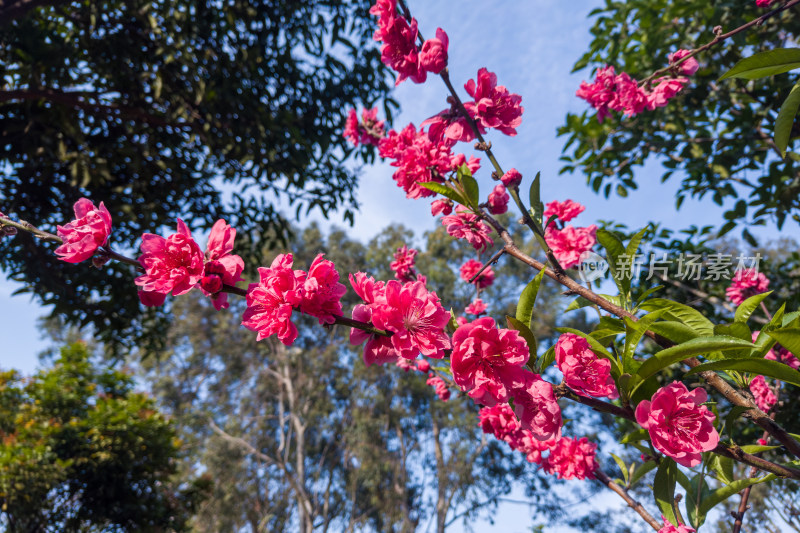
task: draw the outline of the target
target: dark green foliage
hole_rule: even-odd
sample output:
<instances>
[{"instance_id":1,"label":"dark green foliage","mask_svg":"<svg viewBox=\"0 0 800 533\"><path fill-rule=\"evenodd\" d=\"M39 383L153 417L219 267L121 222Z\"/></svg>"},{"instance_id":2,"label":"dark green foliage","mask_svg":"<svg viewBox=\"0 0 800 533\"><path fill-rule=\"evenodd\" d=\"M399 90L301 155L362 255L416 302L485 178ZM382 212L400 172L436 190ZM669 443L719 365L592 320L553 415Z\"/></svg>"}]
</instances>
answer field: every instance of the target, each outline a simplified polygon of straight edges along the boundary
<instances>
[{"instance_id":1,"label":"dark green foliage","mask_svg":"<svg viewBox=\"0 0 800 533\"><path fill-rule=\"evenodd\" d=\"M203 492L204 481L190 481L179 487L171 481L176 472L180 444L173 425L158 412L152 399L133 391L133 378L119 372L99 369L91 365L85 344L77 343L63 349L53 368L44 370L26 381L10 371L0 375L0 520L8 532L32 533L48 531L184 531L192 509Z\"/></svg>"},{"instance_id":2,"label":"dark green foliage","mask_svg":"<svg viewBox=\"0 0 800 533\"><path fill-rule=\"evenodd\" d=\"M286 219L276 210L279 199L301 214L316 208L326 215L339 207L347 220L353 220L356 174L343 163L350 150L340 134L349 107L373 103L387 92L385 71L371 37L373 23L368 13L370 0L276 0L216 2L109 1L6 2L0 9L0 164L4 177L0 193L1 211L49 229L72 218L72 204L83 195L105 203L115 221L111 243L119 252L136 250L142 232L174 232L176 217L183 217L194 229L207 228L222 216L241 231L237 252L252 257L247 243L273 244L286 238ZM51 246L38 246L28 234L0 242L3 271L73 322L91 323L106 341L136 338L144 327L150 333L163 329L163 315L141 315L129 268L114 264L96 272L88 263L68 268L54 258Z\"/></svg>"},{"instance_id":3,"label":"dark green foliage","mask_svg":"<svg viewBox=\"0 0 800 533\"><path fill-rule=\"evenodd\" d=\"M709 198L728 209L722 231L729 231L741 222L764 224L773 219L780 228L789 217L799 222L800 179L797 153L781 158L772 141L777 112L797 79L794 74L782 74L750 82L743 80L716 80L742 58L756 52L792 45L800 29L796 14L791 9L755 28L742 33L699 55L701 66L685 90L666 107L623 120L618 113L599 124L592 108L579 115L570 114L558 134L567 136L563 172L581 171L592 189L607 196L613 192L626 197L628 189L637 189L636 168L656 159L664 166L662 181L679 180L676 199L678 208L686 197ZM668 64L668 54L680 48L692 48L712 40L715 25L729 31L765 12L753 3L729 0L674 2L665 0L623 2L607 0L604 6L594 11L595 21L590 49L575 65L589 81L594 73L587 68L610 64L640 80Z\"/></svg>"}]
</instances>

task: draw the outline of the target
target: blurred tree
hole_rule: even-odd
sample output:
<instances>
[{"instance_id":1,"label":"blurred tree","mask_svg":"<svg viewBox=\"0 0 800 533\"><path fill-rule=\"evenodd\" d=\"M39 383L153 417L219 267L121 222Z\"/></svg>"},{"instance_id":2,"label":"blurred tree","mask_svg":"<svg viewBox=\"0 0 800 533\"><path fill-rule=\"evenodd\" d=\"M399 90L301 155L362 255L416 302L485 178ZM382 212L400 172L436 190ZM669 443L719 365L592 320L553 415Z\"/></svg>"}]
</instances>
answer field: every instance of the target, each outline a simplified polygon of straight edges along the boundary
<instances>
[{"instance_id":1,"label":"blurred tree","mask_svg":"<svg viewBox=\"0 0 800 533\"><path fill-rule=\"evenodd\" d=\"M370 0L233 0L222 5L215 2L13 0L0 4L0 171L4 176L0 196L1 211L49 227L72 219L72 204L83 195L105 203L115 221L111 245L122 251L137 249L142 232L174 231L176 217L183 217L193 228L207 228L221 216L240 230L237 252L247 257L247 241L284 240L286 226L277 204L293 206L298 214L318 208L325 216L337 209L352 221L357 174L344 163L349 150L340 132L349 107L372 104L386 96L388 79L371 36ZM153 312L142 321L129 267L110 263L100 273L86 264L69 269L59 268L50 248L38 247L29 234L1 241L2 270L74 323L91 323L111 347L137 336L143 326L157 318ZM152 341L162 323L148 329ZM386 113L394 102L386 100Z\"/></svg>"},{"instance_id":2,"label":"blurred tree","mask_svg":"<svg viewBox=\"0 0 800 533\"><path fill-rule=\"evenodd\" d=\"M664 167L661 181L678 180L675 205L679 208L686 197L709 198L728 209L719 229L724 233L741 224L743 238L753 242L746 226L774 221L780 229L788 218L800 222L800 156L792 152L781 158L771 139L777 111L796 80L787 74L751 81L717 79L745 55L795 44L800 26L795 10L790 9L759 26L725 41L698 56L701 66L684 91L666 107L625 119L616 114L599 123L592 108L578 114L569 114L558 135L566 136L562 172L582 171L593 191L624 196L637 186L636 168L658 160ZM594 23L590 48L573 67L575 71L609 64L639 80L668 65L668 55L677 50L697 47L713 40L715 27L731 30L766 12L754 3L730 0L672 2L667 0L626 2L607 0L604 6L593 11ZM587 79L593 73L585 69Z\"/></svg>"},{"instance_id":3,"label":"blurred tree","mask_svg":"<svg viewBox=\"0 0 800 533\"><path fill-rule=\"evenodd\" d=\"M198 478L179 485L173 481L177 470L180 445L173 424L157 411L154 401L143 394L133 392L133 379L128 375L92 366L86 345L76 343L62 349L54 367L41 371L29 379L22 379L13 371L0 374L0 522L8 532L31 533L50 531L184 531L194 507L204 495L208 482Z\"/></svg>"}]
</instances>

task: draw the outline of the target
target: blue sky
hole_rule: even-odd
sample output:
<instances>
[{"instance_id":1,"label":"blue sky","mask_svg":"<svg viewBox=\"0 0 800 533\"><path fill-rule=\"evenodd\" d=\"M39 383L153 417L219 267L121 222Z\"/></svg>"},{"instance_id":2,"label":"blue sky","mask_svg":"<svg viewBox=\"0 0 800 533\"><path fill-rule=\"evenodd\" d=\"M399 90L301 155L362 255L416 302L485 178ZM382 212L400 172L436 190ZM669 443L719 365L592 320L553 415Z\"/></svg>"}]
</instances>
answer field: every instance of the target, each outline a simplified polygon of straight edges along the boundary
<instances>
[{"instance_id":1,"label":"blue sky","mask_svg":"<svg viewBox=\"0 0 800 533\"><path fill-rule=\"evenodd\" d=\"M460 88L484 66L498 74L499 83L522 95L525 112L519 134L513 138L494 132L489 137L504 168L516 167L528 180L541 170L543 196L546 201L570 198L585 204L587 209L576 222L589 225L598 219L611 219L639 228L651 221L661 221L668 227L681 228L691 225L718 224L723 210L711 202L687 200L679 213L674 210L674 185L660 185L658 169L643 170L638 177L640 188L625 199L613 197L608 200L589 191L582 174L558 176L563 139L556 138L556 128L562 124L565 113L585 110L585 103L574 96L575 89L589 73L570 74L572 64L587 48L590 40L588 12L602 3L598 0L575 0L570 2L502 0L490 2L474 0L408 0L425 36L434 35L437 26L444 28L450 37L450 73L455 86ZM358 195L362 207L352 231L353 236L366 240L388 225L402 224L420 232L433 228L435 223L430 216L429 202L408 200L391 179L392 168L385 164L364 168ZM0 367L14 367L29 373L37 364L36 354L47 344L38 337L34 320L44 312L27 295L10 296L20 285L0 280L0 336L3 340ZM410 121L417 124L447 106L444 86L435 76L422 86L406 81L394 92L403 109L394 122L397 130ZM496 525L476 524L477 531L501 531L511 533L530 531L529 512L520 506L503 506ZM486 166L477 175L485 194L492 184ZM614 501L601 498L589 503L596 508L605 507ZM783 234L798 237L798 228L789 222ZM776 229L768 227L756 232L757 236L770 237ZM335 219L323 224L343 224Z\"/></svg>"}]
</instances>

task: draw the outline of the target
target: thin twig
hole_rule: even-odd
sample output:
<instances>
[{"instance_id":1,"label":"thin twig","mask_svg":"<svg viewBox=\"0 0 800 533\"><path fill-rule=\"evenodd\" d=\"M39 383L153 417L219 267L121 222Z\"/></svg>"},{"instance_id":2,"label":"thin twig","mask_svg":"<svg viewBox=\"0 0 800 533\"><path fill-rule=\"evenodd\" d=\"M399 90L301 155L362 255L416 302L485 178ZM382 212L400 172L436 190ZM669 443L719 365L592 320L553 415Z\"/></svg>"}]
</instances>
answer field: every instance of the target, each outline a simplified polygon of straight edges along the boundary
<instances>
[{"instance_id":1,"label":"thin twig","mask_svg":"<svg viewBox=\"0 0 800 533\"><path fill-rule=\"evenodd\" d=\"M598 468L594 472L595 478L600 482L617 494L652 527L657 531L661 529L661 524L637 501L627 492L627 490L616 483L606 474Z\"/></svg>"},{"instance_id":2,"label":"thin twig","mask_svg":"<svg viewBox=\"0 0 800 533\"><path fill-rule=\"evenodd\" d=\"M471 277L467 283L473 284L479 276L492 264L496 264L500 257L505 253L505 249L503 247L497 252L485 263L481 267L476 274Z\"/></svg>"}]
</instances>

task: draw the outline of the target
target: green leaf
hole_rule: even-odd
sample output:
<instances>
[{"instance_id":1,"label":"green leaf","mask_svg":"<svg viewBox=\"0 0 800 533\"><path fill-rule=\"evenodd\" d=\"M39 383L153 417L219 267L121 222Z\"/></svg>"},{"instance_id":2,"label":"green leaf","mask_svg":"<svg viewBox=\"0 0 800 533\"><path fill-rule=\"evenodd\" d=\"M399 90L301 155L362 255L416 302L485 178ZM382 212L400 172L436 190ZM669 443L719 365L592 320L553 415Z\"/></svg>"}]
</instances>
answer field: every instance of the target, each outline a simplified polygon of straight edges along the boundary
<instances>
[{"instance_id":1,"label":"green leaf","mask_svg":"<svg viewBox=\"0 0 800 533\"><path fill-rule=\"evenodd\" d=\"M629 488L633 487L644 475L656 468L657 464L655 461L648 461L637 467L631 476L629 486Z\"/></svg>"},{"instance_id":2,"label":"green leaf","mask_svg":"<svg viewBox=\"0 0 800 533\"><path fill-rule=\"evenodd\" d=\"M625 249L621 241L615 234L603 229L598 229L596 233L597 241L602 245L606 252L609 267L612 277L620 292L623 296L627 294L630 288L631 280L626 278L626 276L621 264L621 257L625 255Z\"/></svg>"},{"instance_id":3,"label":"green leaf","mask_svg":"<svg viewBox=\"0 0 800 533\"><path fill-rule=\"evenodd\" d=\"M546 271L543 269L527 284L520 297L516 310L516 319L530 328L535 302L541 282Z\"/></svg>"},{"instance_id":4,"label":"green leaf","mask_svg":"<svg viewBox=\"0 0 800 533\"><path fill-rule=\"evenodd\" d=\"M739 322L746 323L755 310L765 298L772 294L772 290L764 293L758 294L750 297L744 301L737 307L734 318L735 322Z\"/></svg>"},{"instance_id":5,"label":"green leaf","mask_svg":"<svg viewBox=\"0 0 800 533\"><path fill-rule=\"evenodd\" d=\"M629 487L629 473L625 463L622 459L615 454L611 453L612 458L613 458L621 470L624 477L625 485Z\"/></svg>"},{"instance_id":6,"label":"green leaf","mask_svg":"<svg viewBox=\"0 0 800 533\"><path fill-rule=\"evenodd\" d=\"M752 409L748 407L742 406L733 406L728 414L725 419L725 429L731 437L733 434L732 430L734 421L737 419L745 412Z\"/></svg>"},{"instance_id":7,"label":"green leaf","mask_svg":"<svg viewBox=\"0 0 800 533\"><path fill-rule=\"evenodd\" d=\"M650 311L661 309L665 309L668 317L683 323L692 328L699 334L704 335L709 335L713 334L713 323L700 312L686 305L666 299L658 298L654 298L641 303L640 308Z\"/></svg>"},{"instance_id":8,"label":"green leaf","mask_svg":"<svg viewBox=\"0 0 800 533\"><path fill-rule=\"evenodd\" d=\"M767 335L773 338L785 348L794 354L800 354L800 328L789 328L778 330L766 331Z\"/></svg>"},{"instance_id":9,"label":"green leaf","mask_svg":"<svg viewBox=\"0 0 800 533\"><path fill-rule=\"evenodd\" d=\"M567 312L580 309L586 307L594 305L594 303L583 297L579 296L579 297L569 304L565 310ZM622 302L618 296L614 296L602 294L598 294L603 298L614 304L620 306Z\"/></svg>"},{"instance_id":10,"label":"green leaf","mask_svg":"<svg viewBox=\"0 0 800 533\"><path fill-rule=\"evenodd\" d=\"M626 247L625 252L627 256L632 257L636 254L640 245L641 241L648 229L644 228L633 236Z\"/></svg>"},{"instance_id":11,"label":"green leaf","mask_svg":"<svg viewBox=\"0 0 800 533\"><path fill-rule=\"evenodd\" d=\"M458 170L458 179L463 186L465 191L467 200L470 202L470 206L477 208L480 198L479 185L472 175L470 170L466 165L462 165Z\"/></svg>"},{"instance_id":12,"label":"green leaf","mask_svg":"<svg viewBox=\"0 0 800 533\"><path fill-rule=\"evenodd\" d=\"M513 317L506 315L506 319L508 328L518 331L526 342L528 346L530 356L527 365L529 368L533 369L536 362L538 345L535 336L529 327L517 319Z\"/></svg>"},{"instance_id":13,"label":"green leaf","mask_svg":"<svg viewBox=\"0 0 800 533\"><path fill-rule=\"evenodd\" d=\"M622 355L623 370L627 372L631 370L628 365L628 361L632 360L636 349L640 341L652 324L663 314L663 310L658 310L641 317L638 321L634 321L627 317L624 318L626 329L625 343Z\"/></svg>"},{"instance_id":14,"label":"green leaf","mask_svg":"<svg viewBox=\"0 0 800 533\"><path fill-rule=\"evenodd\" d=\"M646 429L639 428L627 434L620 439L620 444L627 444L637 442L644 440L649 440L649 433Z\"/></svg>"},{"instance_id":15,"label":"green leaf","mask_svg":"<svg viewBox=\"0 0 800 533\"><path fill-rule=\"evenodd\" d=\"M417 182L419 185L453 200L458 203L464 205L468 205L468 203L461 195L458 191L446 185L435 182Z\"/></svg>"},{"instance_id":16,"label":"green leaf","mask_svg":"<svg viewBox=\"0 0 800 533\"><path fill-rule=\"evenodd\" d=\"M653 494L657 505L666 519L677 526L677 520L674 508L674 501L675 489L677 481L677 464L671 459L664 457L662 459L655 476L653 487Z\"/></svg>"},{"instance_id":17,"label":"green leaf","mask_svg":"<svg viewBox=\"0 0 800 533\"><path fill-rule=\"evenodd\" d=\"M543 218L544 206L541 200L540 185L540 172L537 173L530 187L529 192L530 207L533 219L538 223L541 224Z\"/></svg>"},{"instance_id":18,"label":"green leaf","mask_svg":"<svg viewBox=\"0 0 800 533\"><path fill-rule=\"evenodd\" d=\"M734 461L730 458L714 454L709 462L709 466L717 475L718 479L727 485L734 481L734 474L733 470L734 466Z\"/></svg>"},{"instance_id":19,"label":"green leaf","mask_svg":"<svg viewBox=\"0 0 800 533\"><path fill-rule=\"evenodd\" d=\"M535 373L541 374L552 364L555 358L555 347L551 346L541 357L538 362L538 366Z\"/></svg>"},{"instance_id":20,"label":"green leaf","mask_svg":"<svg viewBox=\"0 0 800 533\"><path fill-rule=\"evenodd\" d=\"M725 336L710 336L697 338L663 350L655 354L644 362L637 373L643 380L653 375L662 369L691 357L714 351L722 351L747 347L752 348L752 343L744 340Z\"/></svg>"},{"instance_id":21,"label":"green leaf","mask_svg":"<svg viewBox=\"0 0 800 533\"><path fill-rule=\"evenodd\" d=\"M699 505L710 493L704 474L701 472L694 476L690 483L690 489L686 491L686 495L685 504L690 522L694 528L698 529L705 521L706 516L705 512L700 513Z\"/></svg>"},{"instance_id":22,"label":"green leaf","mask_svg":"<svg viewBox=\"0 0 800 533\"><path fill-rule=\"evenodd\" d=\"M750 486L772 480L776 478L775 474L770 474L760 478L748 478L735 481L712 492L712 493L701 500L698 510L701 515L707 514L713 507Z\"/></svg>"},{"instance_id":23,"label":"green leaf","mask_svg":"<svg viewBox=\"0 0 800 533\"><path fill-rule=\"evenodd\" d=\"M755 54L741 60L732 68L721 77L720 80L731 78L739 78L751 80L783 73L800 67L800 49L796 48L770 50Z\"/></svg>"},{"instance_id":24,"label":"green leaf","mask_svg":"<svg viewBox=\"0 0 800 533\"><path fill-rule=\"evenodd\" d=\"M657 286L652 287L641 294L637 299L637 304L641 303L643 301L648 297L657 291L662 289L665 288L661 285L657 285Z\"/></svg>"},{"instance_id":25,"label":"green leaf","mask_svg":"<svg viewBox=\"0 0 800 533\"><path fill-rule=\"evenodd\" d=\"M695 330L681 322L673 321L658 321L650 325L650 330L659 335L666 338L674 343L679 344L701 336Z\"/></svg>"},{"instance_id":26,"label":"green leaf","mask_svg":"<svg viewBox=\"0 0 800 533\"><path fill-rule=\"evenodd\" d=\"M774 378L789 383L800 386L800 372L783 363L778 362L761 358L740 358L736 359L728 359L702 364L688 371L685 375L689 375L708 370L712 371L729 370L743 372L749 372Z\"/></svg>"}]
</instances>

